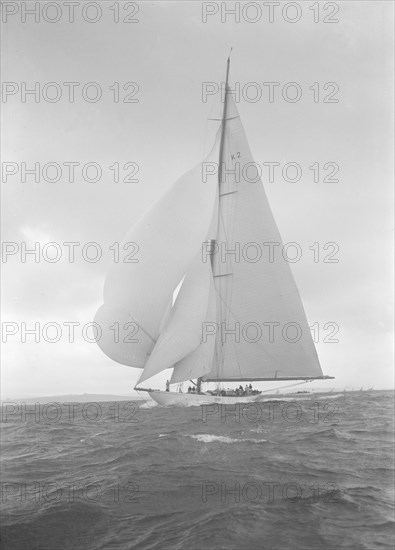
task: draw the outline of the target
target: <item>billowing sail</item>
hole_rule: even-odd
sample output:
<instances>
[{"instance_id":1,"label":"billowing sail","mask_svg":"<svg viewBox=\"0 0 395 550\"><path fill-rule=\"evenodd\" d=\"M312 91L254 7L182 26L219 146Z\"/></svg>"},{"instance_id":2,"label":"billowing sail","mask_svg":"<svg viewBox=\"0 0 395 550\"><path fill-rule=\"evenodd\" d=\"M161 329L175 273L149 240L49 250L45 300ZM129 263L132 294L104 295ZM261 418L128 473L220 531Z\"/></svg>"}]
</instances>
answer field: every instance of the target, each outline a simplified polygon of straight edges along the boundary
<instances>
[{"instance_id":1,"label":"billowing sail","mask_svg":"<svg viewBox=\"0 0 395 550\"><path fill-rule=\"evenodd\" d=\"M282 254L282 241L265 194L258 170L253 160L235 103L227 87L223 117L214 146L208 158L176 182L168 192L134 227L126 237L123 244L135 243L135 262L114 264L105 283L103 304L98 311L95 320L102 328L102 337L97 343L107 355L118 362L143 369L139 382L144 381L167 368L174 367L171 383L202 377L206 380L253 380L322 377L322 372L299 294L288 263ZM172 307L173 292L180 283L180 290Z\"/></svg>"},{"instance_id":2,"label":"billowing sail","mask_svg":"<svg viewBox=\"0 0 395 550\"><path fill-rule=\"evenodd\" d=\"M173 292L201 249L202 244L207 238L217 204L218 184L215 174L202 179L202 162L178 180L171 188L137 223L124 238L123 245L133 244L137 252L132 263L115 263L108 274L104 288L104 303L97 312L95 320L101 327L102 335L98 342L104 353L114 360L133 367L143 368L159 337L161 329L165 324ZM210 162L218 157L218 139L213 149L205 162Z\"/></svg>"},{"instance_id":3,"label":"billowing sail","mask_svg":"<svg viewBox=\"0 0 395 550\"><path fill-rule=\"evenodd\" d=\"M208 310L210 315L215 313L210 306L210 298L213 302L212 290L210 295L212 277L211 264L201 262L201 254L200 250L186 275L167 323L161 333L139 379L140 383L167 368L172 367L179 361L195 350L201 342L202 324L207 318ZM204 372L208 372L212 357L210 357L210 363ZM194 377L200 375L193 373Z\"/></svg>"},{"instance_id":4,"label":"billowing sail","mask_svg":"<svg viewBox=\"0 0 395 550\"><path fill-rule=\"evenodd\" d=\"M218 314L207 336L215 331L216 347L211 372L204 376L209 380L253 380L269 378L320 377L322 373L301 300L289 266L282 254L282 241L270 208L258 171L251 154L235 103L228 88L223 138L222 158L219 187L219 219L213 268L218 304Z\"/></svg>"},{"instance_id":5,"label":"billowing sail","mask_svg":"<svg viewBox=\"0 0 395 550\"><path fill-rule=\"evenodd\" d=\"M201 377L206 374L211 370L215 345L215 339L211 338L202 338L202 333L205 323L210 323L210 320L216 318L216 300L214 283L210 264L206 263L210 275L209 286L209 298L206 311L204 316L201 320L199 327L199 345L189 354L175 364L170 383L182 382L189 379Z\"/></svg>"}]
</instances>

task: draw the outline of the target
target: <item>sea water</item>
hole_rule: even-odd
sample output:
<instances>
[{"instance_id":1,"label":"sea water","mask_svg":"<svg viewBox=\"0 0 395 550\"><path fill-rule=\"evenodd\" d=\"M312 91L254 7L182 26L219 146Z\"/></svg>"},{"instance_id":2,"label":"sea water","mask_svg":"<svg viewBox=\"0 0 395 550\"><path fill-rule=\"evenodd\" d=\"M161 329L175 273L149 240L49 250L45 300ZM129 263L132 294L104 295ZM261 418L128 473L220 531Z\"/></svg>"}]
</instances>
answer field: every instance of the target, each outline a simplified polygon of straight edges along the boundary
<instances>
[{"instance_id":1,"label":"sea water","mask_svg":"<svg viewBox=\"0 0 395 550\"><path fill-rule=\"evenodd\" d=\"M290 395L287 399L246 405L169 408L153 407L143 402L70 403L26 404L3 404L2 519L1 549L54 550L60 549L89 550L137 549L146 550L260 549L277 550L368 550L392 548L394 528L393 393L388 391L366 391L334 394Z\"/></svg>"}]
</instances>

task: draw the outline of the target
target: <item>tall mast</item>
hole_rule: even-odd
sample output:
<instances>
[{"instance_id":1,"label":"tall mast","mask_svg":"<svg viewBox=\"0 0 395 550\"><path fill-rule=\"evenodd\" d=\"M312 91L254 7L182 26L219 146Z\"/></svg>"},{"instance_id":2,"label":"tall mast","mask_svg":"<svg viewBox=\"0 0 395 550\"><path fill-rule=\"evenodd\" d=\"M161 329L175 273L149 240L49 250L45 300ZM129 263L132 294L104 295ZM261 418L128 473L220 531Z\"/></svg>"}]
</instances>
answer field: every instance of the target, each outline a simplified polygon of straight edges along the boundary
<instances>
[{"instance_id":1,"label":"tall mast","mask_svg":"<svg viewBox=\"0 0 395 550\"><path fill-rule=\"evenodd\" d=\"M228 82L230 63L231 48L227 61L226 77L225 82L225 94L223 111L222 118L222 124L221 133L219 154L218 173L218 177L219 195L222 178L222 162L224 149L226 117L227 117L227 96ZM212 269L214 272L214 259L216 239L212 239L210 242L210 257ZM202 377L197 378L197 390L199 394L201 390ZM219 222L220 215L218 216L218 224Z\"/></svg>"},{"instance_id":2,"label":"tall mast","mask_svg":"<svg viewBox=\"0 0 395 550\"><path fill-rule=\"evenodd\" d=\"M230 57L232 49L231 49L227 61L226 77L225 82L225 91L224 104L222 118L221 138L220 142L219 161L218 174L218 178L219 186L221 185L222 177L222 169L224 145L225 134L227 113L227 106L228 86L228 82L230 63Z\"/></svg>"},{"instance_id":3,"label":"tall mast","mask_svg":"<svg viewBox=\"0 0 395 550\"><path fill-rule=\"evenodd\" d=\"M233 48L231 48L227 61L225 84L225 91L223 111L219 153L218 166L218 191L219 195L218 212L218 216L217 239L219 234L220 221L221 217L221 190L223 170L223 162L225 143L225 138L228 103L228 84L230 64L230 56ZM220 371L223 358L223 353L222 346L223 348L222 337L217 349L217 358L218 374ZM212 240L211 243L211 265L214 275L214 255L216 240ZM222 319L222 304L220 301L220 322ZM220 333L220 330L217 337L217 340ZM217 284L220 285L219 279Z\"/></svg>"}]
</instances>

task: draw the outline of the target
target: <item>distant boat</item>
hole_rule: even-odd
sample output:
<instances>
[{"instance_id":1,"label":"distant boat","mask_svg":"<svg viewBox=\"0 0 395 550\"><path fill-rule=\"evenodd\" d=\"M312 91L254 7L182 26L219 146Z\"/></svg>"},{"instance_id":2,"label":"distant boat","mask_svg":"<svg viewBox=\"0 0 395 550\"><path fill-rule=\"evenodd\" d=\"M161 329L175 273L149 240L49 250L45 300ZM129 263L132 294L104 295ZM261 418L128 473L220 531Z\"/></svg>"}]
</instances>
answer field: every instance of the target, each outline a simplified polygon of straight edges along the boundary
<instances>
[{"instance_id":1,"label":"distant boat","mask_svg":"<svg viewBox=\"0 0 395 550\"><path fill-rule=\"evenodd\" d=\"M143 370L135 390L147 392L158 404L187 406L214 403L232 403L257 401L263 398L261 392L252 390L250 384L254 381L290 381L334 378L323 375L299 293L289 265L280 254L271 261L249 260L256 251L256 243L283 243L259 177L252 178L254 163L235 102L228 84L230 61L228 57L223 110L212 151L205 160L179 179L164 196L137 223L125 237L124 243L137 243L139 250L138 263L114 263L106 279L104 290L104 303L97 312L95 320L102 328L103 334L98 343L104 353L117 362ZM190 381L189 392L156 390L139 385L168 368L174 369L168 386ZM264 321L280 327L274 341L264 338L255 339ZM114 338L114 326L135 328L135 338ZM300 328L300 339L284 337L284 326ZM250 383L244 388L225 390L220 386L225 382ZM202 383L216 383L216 389L203 391ZM236 249L245 251L245 255L235 258L235 253L222 254ZM241 336L231 338L238 328ZM177 287L179 292L173 301Z\"/></svg>"}]
</instances>

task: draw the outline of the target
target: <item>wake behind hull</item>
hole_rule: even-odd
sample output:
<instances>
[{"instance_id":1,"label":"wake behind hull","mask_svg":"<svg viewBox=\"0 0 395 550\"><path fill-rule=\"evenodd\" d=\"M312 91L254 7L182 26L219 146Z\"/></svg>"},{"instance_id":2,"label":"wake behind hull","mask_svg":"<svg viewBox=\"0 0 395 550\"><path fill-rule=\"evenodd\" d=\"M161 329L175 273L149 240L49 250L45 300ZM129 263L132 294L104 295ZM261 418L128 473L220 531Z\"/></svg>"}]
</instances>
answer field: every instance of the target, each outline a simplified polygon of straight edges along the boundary
<instances>
[{"instance_id":1,"label":"wake behind hull","mask_svg":"<svg viewBox=\"0 0 395 550\"><path fill-rule=\"evenodd\" d=\"M156 390L148 392L151 398L160 405L165 407L172 406L189 407L194 406L207 405L216 403L221 404L225 404L248 403L262 400L261 394L241 397L235 396L215 396L207 394L198 394L175 392L168 392Z\"/></svg>"}]
</instances>

